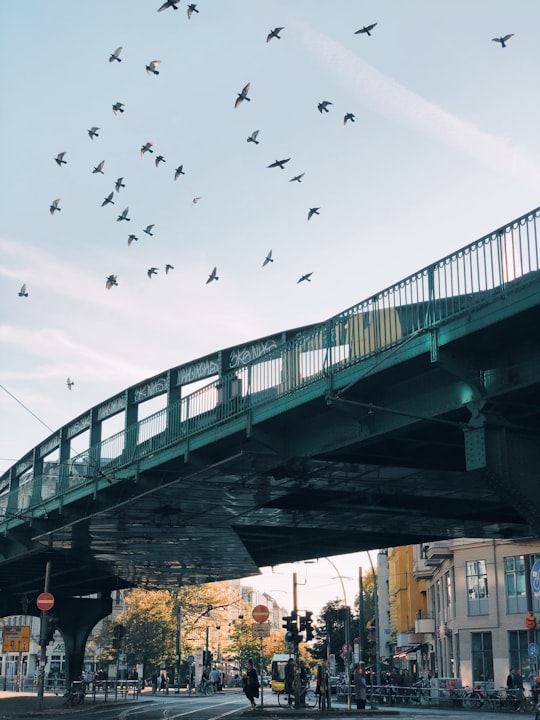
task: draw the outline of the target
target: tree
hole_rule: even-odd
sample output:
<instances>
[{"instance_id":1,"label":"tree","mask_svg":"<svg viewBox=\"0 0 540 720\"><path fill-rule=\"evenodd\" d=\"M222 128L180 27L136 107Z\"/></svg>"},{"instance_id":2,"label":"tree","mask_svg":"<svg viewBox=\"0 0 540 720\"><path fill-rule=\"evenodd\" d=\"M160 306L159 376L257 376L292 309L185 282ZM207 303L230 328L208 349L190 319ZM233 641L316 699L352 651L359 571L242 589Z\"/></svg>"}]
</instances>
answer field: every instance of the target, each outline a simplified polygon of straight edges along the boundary
<instances>
[{"instance_id":1,"label":"tree","mask_svg":"<svg viewBox=\"0 0 540 720\"><path fill-rule=\"evenodd\" d=\"M312 657L321 660L326 660L328 652L336 657L336 668L340 671L344 670L344 662L341 657L342 649L345 638L345 620L347 616L347 609L345 605L339 601L335 600L326 604L323 608L319 617L319 622L315 624L315 638L310 650Z\"/></svg>"}]
</instances>

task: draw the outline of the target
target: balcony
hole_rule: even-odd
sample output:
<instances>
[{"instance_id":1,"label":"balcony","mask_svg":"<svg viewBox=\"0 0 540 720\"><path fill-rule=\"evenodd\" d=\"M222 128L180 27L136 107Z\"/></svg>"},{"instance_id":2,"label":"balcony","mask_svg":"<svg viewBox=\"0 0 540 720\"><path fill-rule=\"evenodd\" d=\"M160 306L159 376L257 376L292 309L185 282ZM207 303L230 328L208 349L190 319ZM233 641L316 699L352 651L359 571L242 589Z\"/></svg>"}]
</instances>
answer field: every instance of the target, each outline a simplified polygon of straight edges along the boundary
<instances>
[{"instance_id":1,"label":"balcony","mask_svg":"<svg viewBox=\"0 0 540 720\"><path fill-rule=\"evenodd\" d=\"M425 557L427 565L439 565L443 560L450 559L453 557L453 550L447 545L449 544L435 542L424 546Z\"/></svg>"},{"instance_id":2,"label":"balcony","mask_svg":"<svg viewBox=\"0 0 540 720\"><path fill-rule=\"evenodd\" d=\"M417 617L415 621L415 634L435 634L435 620L429 615L424 613L421 617Z\"/></svg>"},{"instance_id":3,"label":"balcony","mask_svg":"<svg viewBox=\"0 0 540 720\"><path fill-rule=\"evenodd\" d=\"M425 558L415 558L413 563L412 574L414 578L418 581L423 580L428 580L432 578L435 571L435 569L432 565L428 565Z\"/></svg>"}]
</instances>

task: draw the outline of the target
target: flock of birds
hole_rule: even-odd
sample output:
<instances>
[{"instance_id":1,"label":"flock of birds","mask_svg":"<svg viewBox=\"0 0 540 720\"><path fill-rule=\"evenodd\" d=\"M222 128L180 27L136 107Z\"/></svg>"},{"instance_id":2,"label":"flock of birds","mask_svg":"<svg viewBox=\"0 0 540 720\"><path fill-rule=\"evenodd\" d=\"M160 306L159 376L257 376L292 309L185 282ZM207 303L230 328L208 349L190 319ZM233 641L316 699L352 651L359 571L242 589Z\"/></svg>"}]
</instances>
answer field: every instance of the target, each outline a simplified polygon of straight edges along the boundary
<instances>
[{"instance_id":1,"label":"flock of birds","mask_svg":"<svg viewBox=\"0 0 540 720\"><path fill-rule=\"evenodd\" d=\"M101 204L101 208L114 204L115 195L125 188L124 177L118 177L114 183L114 189L107 194ZM251 102L250 93L251 83L247 82L237 94L233 108L238 108L245 102ZM147 74L155 76L159 75L160 60L150 60L145 67ZM277 26L269 31L266 37L267 43L275 39L280 40L284 26ZM180 0L166 0L158 9L158 13L168 9L179 10ZM376 21L362 27L353 34L370 36L377 25ZM278 168L284 170L291 157L273 160L266 168ZM123 47L119 46L109 56L109 63L122 62ZM108 291L118 285L118 275L110 273L106 278L105 286ZM333 103L328 100L322 100L316 106L321 114L329 113ZM141 146L140 151L141 156L154 153L155 143L148 141ZM61 198L55 198L48 207L51 215L61 211ZM117 216L116 222L130 222L129 208L127 205ZM511 33L491 39L505 49L507 41L515 34ZM66 150L57 154L54 160L60 168L67 164ZM115 115L125 113L125 104L117 100L111 107ZM184 167L181 163L174 169L174 182L185 174ZM259 145L259 130L255 130L247 138L247 142ZM307 214L307 221L320 214L320 207L309 207ZM104 174L105 160L101 160L92 170L93 174ZM219 280L216 265L209 274L205 284ZM100 127L93 126L87 131L90 139L99 138ZM192 15L199 12L196 4L191 3L187 5L187 16L190 20ZM353 112L346 112L343 118L343 124L354 123L356 118ZM271 248L263 259L262 268L274 262ZM301 274L296 283L310 282L313 272ZM161 153L154 157L155 166L158 167L167 160ZM290 177L289 182L302 182L305 171ZM18 293L19 297L29 298L27 287L24 283ZM149 279L158 273L158 268L153 266L147 269L147 275ZM133 232L127 237L128 247L139 239ZM154 224L148 224L142 231L152 237ZM175 268L168 262L165 266L165 275ZM197 196L192 199L193 205L197 204L202 196ZM67 386L71 390L73 383L68 377Z\"/></svg>"}]
</instances>

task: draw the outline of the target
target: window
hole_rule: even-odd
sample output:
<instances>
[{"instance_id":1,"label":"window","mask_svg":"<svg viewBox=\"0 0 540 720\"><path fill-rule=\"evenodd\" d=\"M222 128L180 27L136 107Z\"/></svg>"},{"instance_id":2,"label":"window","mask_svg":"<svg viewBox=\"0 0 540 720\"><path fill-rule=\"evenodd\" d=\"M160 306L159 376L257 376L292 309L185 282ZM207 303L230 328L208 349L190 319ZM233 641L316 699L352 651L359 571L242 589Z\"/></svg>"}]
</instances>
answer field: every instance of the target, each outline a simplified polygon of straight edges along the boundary
<instances>
[{"instance_id":1,"label":"window","mask_svg":"<svg viewBox=\"0 0 540 720\"><path fill-rule=\"evenodd\" d=\"M468 616L479 615L484 615L489 613L488 587L488 582L486 564L485 560L467 561L466 566L467 594L468 594Z\"/></svg>"},{"instance_id":2,"label":"window","mask_svg":"<svg viewBox=\"0 0 540 720\"><path fill-rule=\"evenodd\" d=\"M471 643L473 682L480 682L493 681L494 675L493 666L492 636L491 632L481 632L477 633L471 633Z\"/></svg>"},{"instance_id":3,"label":"window","mask_svg":"<svg viewBox=\"0 0 540 720\"><path fill-rule=\"evenodd\" d=\"M505 586L507 613L525 613L527 609L526 586L525 559L523 555L504 558ZM538 611L540 608L540 599L533 597L533 610ZM536 555L530 555L530 563L531 567L540 556Z\"/></svg>"},{"instance_id":4,"label":"window","mask_svg":"<svg viewBox=\"0 0 540 720\"><path fill-rule=\"evenodd\" d=\"M509 659L508 668L523 668L524 672L529 668L532 660L528 652L529 643L527 630L521 630L517 631L511 631L508 633L509 647ZM540 633L535 630L535 642L538 642Z\"/></svg>"}]
</instances>

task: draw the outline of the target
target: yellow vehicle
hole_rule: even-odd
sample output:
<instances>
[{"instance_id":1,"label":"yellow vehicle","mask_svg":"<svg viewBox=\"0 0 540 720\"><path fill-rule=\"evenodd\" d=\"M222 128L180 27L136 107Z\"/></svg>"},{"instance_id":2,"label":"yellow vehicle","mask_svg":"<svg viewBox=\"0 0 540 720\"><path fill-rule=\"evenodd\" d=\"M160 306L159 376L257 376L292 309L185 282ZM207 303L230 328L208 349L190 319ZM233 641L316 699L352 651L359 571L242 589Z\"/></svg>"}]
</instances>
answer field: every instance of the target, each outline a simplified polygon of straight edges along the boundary
<instances>
[{"instance_id":1,"label":"yellow vehicle","mask_svg":"<svg viewBox=\"0 0 540 720\"><path fill-rule=\"evenodd\" d=\"M291 657L295 657L291 654L282 654L278 653L273 655L271 670L271 685L272 691L277 693L284 690L285 682L285 667Z\"/></svg>"}]
</instances>

